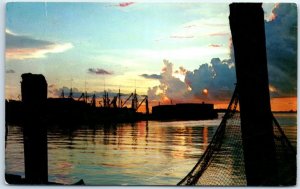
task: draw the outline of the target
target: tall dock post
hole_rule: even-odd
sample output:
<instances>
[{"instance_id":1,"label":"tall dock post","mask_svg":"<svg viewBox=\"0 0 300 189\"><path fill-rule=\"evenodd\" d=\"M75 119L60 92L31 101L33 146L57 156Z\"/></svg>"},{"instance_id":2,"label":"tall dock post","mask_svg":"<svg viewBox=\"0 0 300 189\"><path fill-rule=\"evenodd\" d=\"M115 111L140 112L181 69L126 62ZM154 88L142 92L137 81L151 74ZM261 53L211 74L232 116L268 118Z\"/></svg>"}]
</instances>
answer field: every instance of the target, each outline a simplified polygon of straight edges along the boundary
<instances>
[{"instance_id":1,"label":"tall dock post","mask_svg":"<svg viewBox=\"0 0 300 189\"><path fill-rule=\"evenodd\" d=\"M25 172L25 182L28 184L46 184L48 181L48 168L47 145L47 131L46 127L42 123L41 117L44 109L47 98L47 83L43 75L39 75L28 73L22 75L21 89L22 95L22 102L24 106L25 112L24 110L25 118L23 127L24 145L24 150Z\"/></svg>"},{"instance_id":2,"label":"tall dock post","mask_svg":"<svg viewBox=\"0 0 300 189\"><path fill-rule=\"evenodd\" d=\"M273 136L272 117L270 105L266 49L264 22L264 14L261 3L232 3L230 6L230 14L229 18L233 44L234 48L237 83L239 97L242 135L247 185L252 186L256 186L263 185L267 186L278 185L277 178L277 171L274 140Z\"/></svg>"}]
</instances>

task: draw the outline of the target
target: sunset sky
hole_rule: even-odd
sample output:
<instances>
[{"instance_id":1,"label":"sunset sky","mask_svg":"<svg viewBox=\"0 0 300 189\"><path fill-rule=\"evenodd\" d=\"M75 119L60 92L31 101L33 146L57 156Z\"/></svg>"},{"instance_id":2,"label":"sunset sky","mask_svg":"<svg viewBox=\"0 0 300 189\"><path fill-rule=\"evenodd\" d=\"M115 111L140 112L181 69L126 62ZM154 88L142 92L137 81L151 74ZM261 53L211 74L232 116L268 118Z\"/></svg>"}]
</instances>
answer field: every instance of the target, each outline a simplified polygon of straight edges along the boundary
<instances>
[{"instance_id":1,"label":"sunset sky","mask_svg":"<svg viewBox=\"0 0 300 189\"><path fill-rule=\"evenodd\" d=\"M104 90L110 91L112 95L120 90L125 96L136 89L139 95L148 95L151 104L178 102L210 102L215 103L216 107L225 107L231 97L236 80L229 24L229 4L181 3L144 3L140 2L80 3L49 3L8 3L6 7L6 61L5 65L6 75L6 99L17 99L20 94L20 88L21 74L29 72L44 75L48 83L48 97L56 97L60 95L62 88L66 94L72 86L75 96L84 91L97 94L100 98ZM264 4L269 76L273 110L296 110L297 82L297 9L295 4L271 4Z\"/></svg>"}]
</instances>

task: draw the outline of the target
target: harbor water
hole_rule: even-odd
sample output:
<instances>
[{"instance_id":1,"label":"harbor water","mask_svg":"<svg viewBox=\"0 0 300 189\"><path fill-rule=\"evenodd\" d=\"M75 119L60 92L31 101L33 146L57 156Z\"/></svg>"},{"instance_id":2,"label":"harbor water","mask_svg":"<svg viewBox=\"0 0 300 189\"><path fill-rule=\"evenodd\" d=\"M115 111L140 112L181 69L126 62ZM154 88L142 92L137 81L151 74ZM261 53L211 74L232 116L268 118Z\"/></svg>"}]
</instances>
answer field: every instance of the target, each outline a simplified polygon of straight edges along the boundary
<instances>
[{"instance_id":1,"label":"harbor water","mask_svg":"<svg viewBox=\"0 0 300 189\"><path fill-rule=\"evenodd\" d=\"M128 123L104 125L103 124L93 125L81 125L80 127L64 129L60 127L54 126L48 129L48 167L49 181L67 184L71 184L76 182L82 178L87 185L176 185L193 167L204 152L220 122L223 114L219 114L219 118L212 120L159 122L157 121L144 121L133 123ZM17 125L9 125L5 156L5 172L11 174L16 174L24 177L24 160L22 128ZM277 113L275 116L293 145L296 145L297 135L297 115L293 113Z\"/></svg>"}]
</instances>

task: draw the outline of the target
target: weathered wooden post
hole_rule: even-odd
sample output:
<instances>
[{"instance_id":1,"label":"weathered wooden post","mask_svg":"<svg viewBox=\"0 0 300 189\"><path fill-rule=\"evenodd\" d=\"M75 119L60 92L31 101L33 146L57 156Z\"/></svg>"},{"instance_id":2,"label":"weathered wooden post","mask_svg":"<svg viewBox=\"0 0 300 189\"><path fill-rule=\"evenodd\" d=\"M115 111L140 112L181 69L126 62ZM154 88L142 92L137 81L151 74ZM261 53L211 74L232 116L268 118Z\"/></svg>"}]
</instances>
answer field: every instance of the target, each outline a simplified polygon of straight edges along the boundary
<instances>
[{"instance_id":1,"label":"weathered wooden post","mask_svg":"<svg viewBox=\"0 0 300 189\"><path fill-rule=\"evenodd\" d=\"M47 131L46 127L42 123L42 116L45 105L47 98L47 83L43 75L38 75L27 73L22 75L21 89L22 95L22 100L24 107L25 112L24 119L23 131L24 141L24 150L25 172L25 182L28 184L46 184L48 181L48 168L47 145Z\"/></svg>"},{"instance_id":2,"label":"weathered wooden post","mask_svg":"<svg viewBox=\"0 0 300 189\"><path fill-rule=\"evenodd\" d=\"M230 6L230 24L234 49L237 83L239 97L242 135L247 184L251 186L266 185L270 186L278 184L277 179L277 171L274 140L273 136L272 117L270 103L266 50L264 22L264 14L261 3L232 3Z\"/></svg>"}]
</instances>

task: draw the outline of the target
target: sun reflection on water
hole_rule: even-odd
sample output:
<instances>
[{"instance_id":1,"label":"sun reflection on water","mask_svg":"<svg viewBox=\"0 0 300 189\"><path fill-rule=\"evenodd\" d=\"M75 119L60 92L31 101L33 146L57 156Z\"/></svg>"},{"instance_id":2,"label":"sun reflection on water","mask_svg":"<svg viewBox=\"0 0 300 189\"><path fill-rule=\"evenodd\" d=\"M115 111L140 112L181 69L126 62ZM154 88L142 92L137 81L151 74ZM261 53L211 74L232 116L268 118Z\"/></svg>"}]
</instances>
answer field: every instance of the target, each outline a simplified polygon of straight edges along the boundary
<instances>
[{"instance_id":1,"label":"sun reflection on water","mask_svg":"<svg viewBox=\"0 0 300 189\"><path fill-rule=\"evenodd\" d=\"M187 121L165 122L147 121L129 124L91 125L83 125L79 128L66 130L52 128L48 130L48 151L49 181L71 184L81 179L88 185L175 185L190 171L205 150L222 118L216 120L196 121ZM20 127L16 126L10 126L6 151L5 162L7 173L18 174L24 176L23 144L22 131ZM295 127L285 127L286 135L294 136L291 141L295 144L297 131ZM290 125L295 124L295 120L288 119L286 116L282 116L282 120Z\"/></svg>"}]
</instances>

